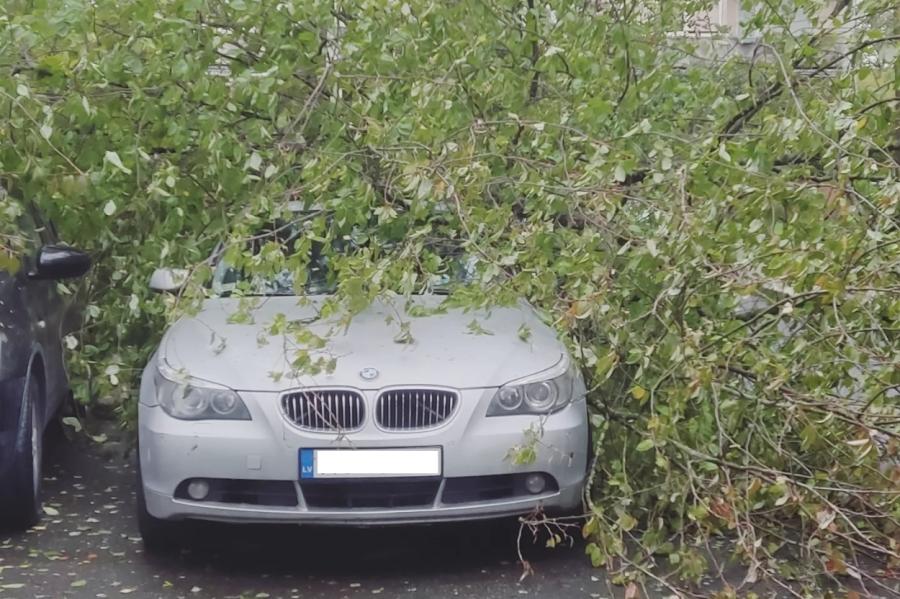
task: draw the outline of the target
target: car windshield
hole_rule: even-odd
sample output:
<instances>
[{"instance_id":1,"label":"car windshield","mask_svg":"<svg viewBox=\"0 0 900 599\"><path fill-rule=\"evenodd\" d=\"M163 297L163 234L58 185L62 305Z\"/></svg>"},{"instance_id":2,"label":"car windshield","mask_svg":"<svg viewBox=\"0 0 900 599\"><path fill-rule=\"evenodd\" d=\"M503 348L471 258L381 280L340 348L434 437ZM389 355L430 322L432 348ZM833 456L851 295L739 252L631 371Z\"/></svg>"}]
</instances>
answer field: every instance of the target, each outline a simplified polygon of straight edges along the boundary
<instances>
[{"instance_id":1,"label":"car windshield","mask_svg":"<svg viewBox=\"0 0 900 599\"><path fill-rule=\"evenodd\" d=\"M281 268L267 274L249 273L223 259L217 262L213 273L212 290L216 295L229 295L237 291L244 295L260 296L301 295L317 295L334 293L338 284L332 268L330 255L339 255L349 253L362 246L350 237L331 242L331 252L324 252L325 246L321 241L313 241L309 245L308 260L305 267L305 275L298 278L296 269ZM424 291L441 294L449 292L452 286L471 282L475 275L477 260L448 246L433 244L427 249L441 259L438 273L429 275ZM253 238L248 249L255 258L273 250L287 257L295 252L297 243L303 235L302 226L296 223L281 224L265 228Z\"/></svg>"}]
</instances>

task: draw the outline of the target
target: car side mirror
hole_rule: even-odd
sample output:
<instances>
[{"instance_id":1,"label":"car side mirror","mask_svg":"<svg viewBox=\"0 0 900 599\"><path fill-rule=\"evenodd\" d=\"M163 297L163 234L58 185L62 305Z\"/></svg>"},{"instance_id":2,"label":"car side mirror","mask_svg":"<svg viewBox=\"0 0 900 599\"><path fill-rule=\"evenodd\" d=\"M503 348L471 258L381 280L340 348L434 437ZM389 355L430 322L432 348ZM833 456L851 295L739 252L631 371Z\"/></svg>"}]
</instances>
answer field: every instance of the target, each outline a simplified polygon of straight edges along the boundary
<instances>
[{"instance_id":1,"label":"car side mirror","mask_svg":"<svg viewBox=\"0 0 900 599\"><path fill-rule=\"evenodd\" d=\"M87 253L67 246L59 245L45 245L40 248L33 271L28 274L32 279L53 280L82 277L90 268L91 260Z\"/></svg>"},{"instance_id":2,"label":"car side mirror","mask_svg":"<svg viewBox=\"0 0 900 599\"><path fill-rule=\"evenodd\" d=\"M151 290L159 292L176 292L180 290L187 281L190 272L184 269L158 268L153 273L150 279L149 286Z\"/></svg>"}]
</instances>

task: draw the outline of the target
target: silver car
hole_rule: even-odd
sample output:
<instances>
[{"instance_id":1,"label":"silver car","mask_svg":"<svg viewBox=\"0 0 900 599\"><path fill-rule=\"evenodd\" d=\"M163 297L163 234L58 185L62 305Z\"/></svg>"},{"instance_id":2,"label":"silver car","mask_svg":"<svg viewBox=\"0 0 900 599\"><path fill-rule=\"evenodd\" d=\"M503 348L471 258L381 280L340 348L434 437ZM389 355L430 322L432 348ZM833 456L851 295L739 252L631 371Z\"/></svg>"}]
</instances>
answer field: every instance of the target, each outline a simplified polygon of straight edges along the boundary
<instances>
[{"instance_id":1,"label":"silver car","mask_svg":"<svg viewBox=\"0 0 900 599\"><path fill-rule=\"evenodd\" d=\"M256 298L234 293L239 274L221 260L215 267L212 298L205 300L199 312L173 323L142 373L139 409L139 524L149 550L168 548L179 533L179 520L374 525L479 519L524 514L536 509L570 511L580 507L586 475L589 435L584 382L563 344L527 303L481 312L442 307L447 297L436 293L381 299L340 327L318 312L329 296L312 271L301 296L289 280L251 281ZM315 355L334 357L333 369L312 375L296 368L296 338L282 331L273 333L273 322L293 323L325 340ZM176 271L159 270L150 285L161 291L178 287Z\"/></svg>"}]
</instances>

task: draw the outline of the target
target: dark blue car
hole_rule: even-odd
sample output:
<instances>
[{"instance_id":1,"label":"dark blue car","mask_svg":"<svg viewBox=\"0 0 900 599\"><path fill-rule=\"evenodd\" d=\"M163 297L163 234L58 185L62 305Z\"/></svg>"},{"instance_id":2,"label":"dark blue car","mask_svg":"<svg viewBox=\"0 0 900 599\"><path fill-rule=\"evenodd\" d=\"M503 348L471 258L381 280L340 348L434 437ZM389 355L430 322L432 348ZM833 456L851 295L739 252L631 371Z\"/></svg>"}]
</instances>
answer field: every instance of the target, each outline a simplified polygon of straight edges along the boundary
<instances>
[{"instance_id":1,"label":"dark blue car","mask_svg":"<svg viewBox=\"0 0 900 599\"><path fill-rule=\"evenodd\" d=\"M31 203L18 202L13 217L6 212L0 214L8 222L0 223L0 344L0 525L25 528L38 521L41 509L41 462L44 431L70 393L63 354L63 337L74 322L71 302L57 290L61 279L80 277L90 268L90 259L86 254L61 244L51 223L44 220ZM12 200L7 196L3 201L9 206Z\"/></svg>"}]
</instances>

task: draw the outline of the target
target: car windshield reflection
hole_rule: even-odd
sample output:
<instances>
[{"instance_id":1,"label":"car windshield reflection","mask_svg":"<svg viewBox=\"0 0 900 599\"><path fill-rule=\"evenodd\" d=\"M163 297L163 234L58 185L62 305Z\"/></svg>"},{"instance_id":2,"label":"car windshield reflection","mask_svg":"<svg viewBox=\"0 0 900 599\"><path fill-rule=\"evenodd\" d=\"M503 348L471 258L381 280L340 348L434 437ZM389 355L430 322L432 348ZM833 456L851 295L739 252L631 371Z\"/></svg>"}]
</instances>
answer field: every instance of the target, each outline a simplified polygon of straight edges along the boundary
<instances>
[{"instance_id":1,"label":"car windshield reflection","mask_svg":"<svg viewBox=\"0 0 900 599\"><path fill-rule=\"evenodd\" d=\"M319 241L312 241L305 266L298 269L282 268L273 273L264 274L250 273L224 259L217 261L213 274L212 287L214 294L221 296L236 294L244 296L270 296L325 295L334 293L337 288L337 277L331 262L334 256L349 255L363 246L352 239L341 239L331 243L327 253L325 244ZM478 262L473 256L459 252L456 248L435 244L427 249L441 258L441 267L438 273L429 274L426 290L434 294L447 294L455 286L472 282L475 276ZM247 246L253 258L274 251L284 258L291 256L304 232L300 224L296 223L280 224L261 230Z\"/></svg>"}]
</instances>

